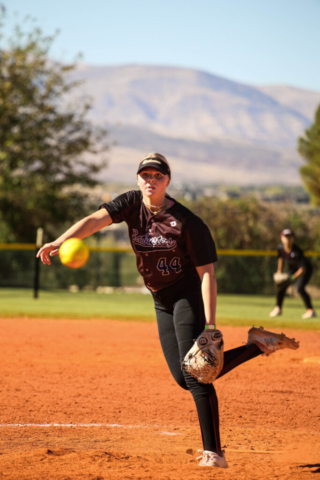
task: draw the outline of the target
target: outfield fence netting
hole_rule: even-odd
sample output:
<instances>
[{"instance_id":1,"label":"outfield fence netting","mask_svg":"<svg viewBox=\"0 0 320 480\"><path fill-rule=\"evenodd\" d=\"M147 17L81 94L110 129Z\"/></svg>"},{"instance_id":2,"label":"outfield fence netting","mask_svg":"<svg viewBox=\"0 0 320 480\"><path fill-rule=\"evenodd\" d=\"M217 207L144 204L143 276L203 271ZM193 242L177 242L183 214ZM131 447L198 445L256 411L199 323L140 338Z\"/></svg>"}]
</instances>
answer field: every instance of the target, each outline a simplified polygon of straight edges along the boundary
<instances>
[{"instance_id":1,"label":"outfield fence netting","mask_svg":"<svg viewBox=\"0 0 320 480\"><path fill-rule=\"evenodd\" d=\"M51 266L40 264L40 288L49 290L58 289L100 290L109 288L142 287L143 281L137 271L135 255L130 249L102 248L91 248L90 259L84 267L74 270L62 265L58 256L53 257ZM218 250L219 259L215 266L219 293L252 294L274 294L273 274L277 267L277 255L275 251L243 250ZM36 257L36 246L31 244L0 244L0 287L15 288L33 288L34 284ZM320 252L306 252L313 264L314 272L310 283L315 286L320 286Z\"/></svg>"}]
</instances>

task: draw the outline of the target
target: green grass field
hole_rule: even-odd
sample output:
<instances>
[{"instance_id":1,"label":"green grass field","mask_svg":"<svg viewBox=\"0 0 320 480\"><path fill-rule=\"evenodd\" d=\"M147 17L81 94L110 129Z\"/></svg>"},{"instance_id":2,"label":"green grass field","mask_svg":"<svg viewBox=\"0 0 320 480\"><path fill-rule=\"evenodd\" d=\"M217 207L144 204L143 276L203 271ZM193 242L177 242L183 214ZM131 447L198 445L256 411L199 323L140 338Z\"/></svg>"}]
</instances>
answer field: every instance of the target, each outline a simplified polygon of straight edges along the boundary
<instances>
[{"instance_id":1,"label":"green grass field","mask_svg":"<svg viewBox=\"0 0 320 480\"><path fill-rule=\"evenodd\" d=\"M155 317L151 295L118 293L108 294L98 294L94 292L84 292L72 293L65 291L40 291L38 299L34 299L32 290L18 289L4 289L0 290L0 317L7 317L19 316L24 317L67 318L83 318L88 319L93 318L150 321L155 321ZM320 329L320 317L309 320L302 320L301 316L304 312L304 307L300 299L285 298L284 315L271 320L268 315L274 304L274 297L241 295L218 295L217 319L219 325L236 325L251 326L251 325L282 328ZM315 308L320 312L320 300L315 300Z\"/></svg>"}]
</instances>

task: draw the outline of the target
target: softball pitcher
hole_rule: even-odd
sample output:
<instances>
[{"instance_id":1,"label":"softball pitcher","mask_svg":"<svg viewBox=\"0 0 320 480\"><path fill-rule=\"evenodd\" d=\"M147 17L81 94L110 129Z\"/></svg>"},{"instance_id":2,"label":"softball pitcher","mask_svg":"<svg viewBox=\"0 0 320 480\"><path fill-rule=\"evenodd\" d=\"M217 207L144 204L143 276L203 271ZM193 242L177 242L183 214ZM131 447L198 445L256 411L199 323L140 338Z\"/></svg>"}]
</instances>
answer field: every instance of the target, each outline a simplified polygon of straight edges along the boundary
<instances>
[{"instance_id":1,"label":"softball pitcher","mask_svg":"<svg viewBox=\"0 0 320 480\"><path fill-rule=\"evenodd\" d=\"M154 153L146 156L139 164L137 172L138 190L125 193L108 203L101 205L98 211L78 222L54 242L44 245L37 254L44 264L51 265L50 256L57 254L62 243L70 237L84 238L113 223L127 222L131 244L136 255L137 267L153 297L161 346L170 371L178 385L192 394L198 414L203 445L200 466L229 467L220 443L218 401L213 385L201 383L181 368L183 360L193 345L196 338L206 329L214 329L216 324L216 305L217 289L214 268L217 257L215 245L208 228L201 219L166 193L171 179L171 170L168 162L164 156ZM253 327L249 332L247 344L224 353L224 366L219 377L245 362L264 353L269 354L281 348L298 348L298 343L282 334L280 335Z\"/></svg>"}]
</instances>

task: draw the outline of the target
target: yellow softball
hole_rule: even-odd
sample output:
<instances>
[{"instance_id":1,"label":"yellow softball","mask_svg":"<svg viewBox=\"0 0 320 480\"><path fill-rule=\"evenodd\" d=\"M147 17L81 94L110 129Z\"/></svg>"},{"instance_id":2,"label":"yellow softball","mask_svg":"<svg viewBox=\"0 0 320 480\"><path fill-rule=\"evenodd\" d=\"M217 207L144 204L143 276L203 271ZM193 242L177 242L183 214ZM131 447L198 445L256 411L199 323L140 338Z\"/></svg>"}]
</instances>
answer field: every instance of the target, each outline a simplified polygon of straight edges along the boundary
<instances>
[{"instance_id":1,"label":"yellow softball","mask_svg":"<svg viewBox=\"0 0 320 480\"><path fill-rule=\"evenodd\" d=\"M81 267L85 265L89 258L90 254L88 246L80 239L76 238L70 238L64 242L61 246L59 250L59 256L62 264L70 268L76 269Z\"/></svg>"}]
</instances>

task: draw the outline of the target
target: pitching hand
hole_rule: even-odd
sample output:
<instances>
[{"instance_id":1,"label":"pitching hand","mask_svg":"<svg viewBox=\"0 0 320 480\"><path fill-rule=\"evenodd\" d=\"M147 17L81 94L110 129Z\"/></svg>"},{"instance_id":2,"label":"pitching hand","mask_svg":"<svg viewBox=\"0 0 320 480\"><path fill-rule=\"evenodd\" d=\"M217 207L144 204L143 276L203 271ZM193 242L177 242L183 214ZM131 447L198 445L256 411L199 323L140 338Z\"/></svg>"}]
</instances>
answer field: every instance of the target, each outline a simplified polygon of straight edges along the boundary
<instances>
[{"instance_id":1,"label":"pitching hand","mask_svg":"<svg viewBox=\"0 0 320 480\"><path fill-rule=\"evenodd\" d=\"M51 265L51 261L49 257L57 255L59 253L59 249L61 245L62 244L57 242L53 242L51 243L46 244L38 251L37 256L38 259L40 257L43 264Z\"/></svg>"}]
</instances>

